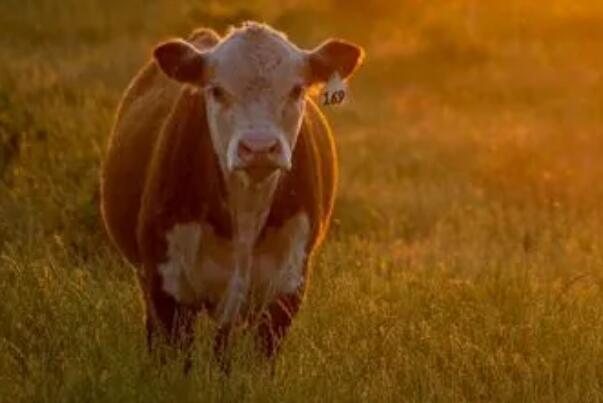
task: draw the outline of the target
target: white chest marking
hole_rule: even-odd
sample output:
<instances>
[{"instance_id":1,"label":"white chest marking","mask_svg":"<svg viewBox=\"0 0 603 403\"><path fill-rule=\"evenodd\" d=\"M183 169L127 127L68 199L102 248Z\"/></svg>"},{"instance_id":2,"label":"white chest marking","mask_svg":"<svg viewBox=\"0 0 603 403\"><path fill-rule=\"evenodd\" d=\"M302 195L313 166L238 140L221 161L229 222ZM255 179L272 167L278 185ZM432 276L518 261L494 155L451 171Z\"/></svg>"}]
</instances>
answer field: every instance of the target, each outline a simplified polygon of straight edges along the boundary
<instances>
[{"instance_id":1,"label":"white chest marking","mask_svg":"<svg viewBox=\"0 0 603 403\"><path fill-rule=\"evenodd\" d=\"M304 269L307 257L307 246L310 234L310 223L307 215L300 213L292 218L280 229L268 234L262 244L257 248L252 270L252 282L261 288L267 286L268 297L281 293L296 293L303 284L305 276Z\"/></svg>"},{"instance_id":2,"label":"white chest marking","mask_svg":"<svg viewBox=\"0 0 603 403\"><path fill-rule=\"evenodd\" d=\"M168 248L166 261L157 267L163 279L163 289L178 301L184 303L193 303L199 300L206 300L223 305L217 314L220 320L230 321L235 319L236 313L248 300L250 293L268 303L278 294L297 292L303 284L305 276L304 269L307 257L307 245L310 235L310 224L307 214L301 213L288 220L281 228L268 230L265 237L260 244L255 247L251 255L250 270L246 272L237 269L237 248L233 242L217 237L209 226L195 223L177 224L167 234Z\"/></svg>"},{"instance_id":3,"label":"white chest marking","mask_svg":"<svg viewBox=\"0 0 603 403\"><path fill-rule=\"evenodd\" d=\"M168 258L166 262L158 266L159 273L163 276L163 290L173 296L177 301L184 302L192 302L194 299L194 293L187 278L187 274L196 264L198 255L201 232L200 225L194 223L176 224L167 235L168 247L167 256Z\"/></svg>"}]
</instances>

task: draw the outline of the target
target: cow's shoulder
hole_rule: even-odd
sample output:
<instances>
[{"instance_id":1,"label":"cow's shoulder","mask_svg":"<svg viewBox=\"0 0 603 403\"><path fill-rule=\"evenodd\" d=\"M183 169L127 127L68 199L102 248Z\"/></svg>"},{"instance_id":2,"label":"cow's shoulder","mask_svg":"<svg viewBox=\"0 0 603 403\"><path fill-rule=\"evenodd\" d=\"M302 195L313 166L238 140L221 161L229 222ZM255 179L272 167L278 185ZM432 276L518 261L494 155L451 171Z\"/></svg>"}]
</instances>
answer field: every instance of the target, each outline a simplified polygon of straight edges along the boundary
<instances>
[{"instance_id":1,"label":"cow's shoulder","mask_svg":"<svg viewBox=\"0 0 603 403\"><path fill-rule=\"evenodd\" d=\"M223 178L212 146L207 123L203 93L196 89L184 86L165 124L153 152L143 192L138 227L138 242L144 260L158 262L165 258L165 234L177 224L203 221L209 223L219 235L229 238L232 233L229 214L226 205Z\"/></svg>"},{"instance_id":2,"label":"cow's shoulder","mask_svg":"<svg viewBox=\"0 0 603 403\"><path fill-rule=\"evenodd\" d=\"M126 89L118 107L116 117L102 169L101 179L102 207L104 221L110 236L130 262L136 265L140 263L139 249L136 235L142 195L148 174L151 159L167 120L172 116L183 90L183 86L165 76L160 70L155 61L151 59L136 74ZM193 32L188 39L200 50L209 49L221 40L216 33L208 29L200 29Z\"/></svg>"}]
</instances>

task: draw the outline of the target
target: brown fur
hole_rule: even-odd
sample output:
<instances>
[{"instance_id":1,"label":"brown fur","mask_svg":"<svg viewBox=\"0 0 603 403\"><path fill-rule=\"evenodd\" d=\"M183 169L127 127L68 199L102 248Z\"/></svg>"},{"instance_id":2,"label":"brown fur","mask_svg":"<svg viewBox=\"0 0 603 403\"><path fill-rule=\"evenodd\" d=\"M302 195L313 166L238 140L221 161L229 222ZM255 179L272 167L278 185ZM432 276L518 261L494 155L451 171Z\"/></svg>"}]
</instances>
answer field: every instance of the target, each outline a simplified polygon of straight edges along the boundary
<instances>
[{"instance_id":1,"label":"brown fur","mask_svg":"<svg viewBox=\"0 0 603 403\"><path fill-rule=\"evenodd\" d=\"M138 267L147 305L149 336L159 327L171 338L181 327L190 332L190 319L181 324L177 318L189 317L189 307L182 306L162 290L157 266L166 260L167 243L166 234L174 225L193 221L209 223L220 237L231 238L232 230L220 168L212 147L205 115L204 99L201 91L171 81L160 73L155 63L151 62L136 76L122 100L102 171L102 210L107 229L116 245L129 262ZM309 100L293 157L292 170L281 178L265 227L279 227L297 213L304 211L308 214L312 232L307 248L308 256L321 241L327 229L334 202L337 171L334 141L326 121L317 106ZM279 296L264 313L259 332L268 354L272 355L298 307L302 289L299 294ZM201 49L213 46L218 40L213 32L199 31L190 38L191 42ZM282 310L283 301L287 301L287 310Z\"/></svg>"},{"instance_id":2,"label":"brown fur","mask_svg":"<svg viewBox=\"0 0 603 403\"><path fill-rule=\"evenodd\" d=\"M135 235L141 198L149 161L163 123L179 94L181 85L169 79L162 74L155 62L151 61L146 64L134 78L127 89L119 107L115 124L102 169L101 178L102 211L105 224L112 239L130 263L137 265L141 264ZM200 49L210 48L219 42L219 38L215 32L207 29L196 30L188 40Z\"/></svg>"}]
</instances>

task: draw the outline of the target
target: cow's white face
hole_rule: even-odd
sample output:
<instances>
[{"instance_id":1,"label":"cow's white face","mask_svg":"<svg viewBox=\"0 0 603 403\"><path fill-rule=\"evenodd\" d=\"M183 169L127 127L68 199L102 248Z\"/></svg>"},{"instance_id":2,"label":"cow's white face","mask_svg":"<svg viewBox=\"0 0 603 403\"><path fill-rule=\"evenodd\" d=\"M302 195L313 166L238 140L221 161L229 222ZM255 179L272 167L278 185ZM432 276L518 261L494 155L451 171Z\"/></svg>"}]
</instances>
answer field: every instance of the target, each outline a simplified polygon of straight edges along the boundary
<instances>
[{"instance_id":1,"label":"cow's white face","mask_svg":"<svg viewBox=\"0 0 603 403\"><path fill-rule=\"evenodd\" d=\"M253 177L260 176L276 169L290 169L291 155L300 127L305 105L304 53L277 34L261 28L242 31L230 36L216 47L209 58L210 75L205 88L208 122L216 151L227 173L240 169L247 171Z\"/></svg>"},{"instance_id":2,"label":"cow's white face","mask_svg":"<svg viewBox=\"0 0 603 403\"><path fill-rule=\"evenodd\" d=\"M306 89L312 85L325 82L336 72L345 79L352 73L362 57L362 51L358 46L339 40L329 40L313 51L303 51L287 40L285 36L264 25L248 22L241 28L234 30L209 51L199 51L185 41L175 40L159 45L155 51L155 57L162 70L173 79L195 85L204 91L208 124L214 148L226 177L240 170L253 180L261 180L279 169L286 170L291 168L292 156L304 114Z\"/></svg>"}]
</instances>

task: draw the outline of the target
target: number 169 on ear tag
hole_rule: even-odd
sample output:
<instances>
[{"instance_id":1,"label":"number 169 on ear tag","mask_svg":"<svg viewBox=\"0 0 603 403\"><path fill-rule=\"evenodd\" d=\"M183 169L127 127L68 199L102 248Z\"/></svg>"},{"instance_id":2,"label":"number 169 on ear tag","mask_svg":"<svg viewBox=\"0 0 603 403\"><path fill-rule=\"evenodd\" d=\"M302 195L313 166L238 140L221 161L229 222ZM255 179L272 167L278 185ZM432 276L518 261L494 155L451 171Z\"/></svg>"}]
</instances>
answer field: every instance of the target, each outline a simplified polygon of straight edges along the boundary
<instances>
[{"instance_id":1,"label":"number 169 on ear tag","mask_svg":"<svg viewBox=\"0 0 603 403\"><path fill-rule=\"evenodd\" d=\"M347 90L346 85L343 81L338 73L334 73L329 80L322 91L321 96L322 104L326 106L337 105L341 105L345 101L347 94Z\"/></svg>"}]
</instances>

